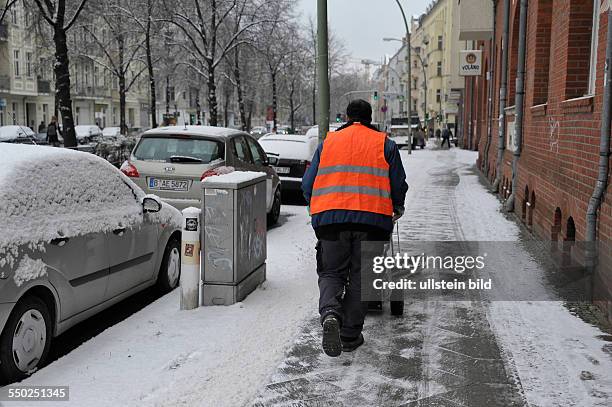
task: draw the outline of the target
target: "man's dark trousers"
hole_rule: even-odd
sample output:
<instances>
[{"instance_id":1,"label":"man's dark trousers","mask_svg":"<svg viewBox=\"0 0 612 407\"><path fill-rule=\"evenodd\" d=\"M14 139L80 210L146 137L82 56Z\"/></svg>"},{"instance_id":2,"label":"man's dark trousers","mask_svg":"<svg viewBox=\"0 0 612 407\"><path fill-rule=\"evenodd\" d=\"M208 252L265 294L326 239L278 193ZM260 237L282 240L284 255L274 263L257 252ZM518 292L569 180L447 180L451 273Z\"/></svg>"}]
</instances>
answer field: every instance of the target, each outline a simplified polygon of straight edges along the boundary
<instances>
[{"instance_id":1,"label":"man's dark trousers","mask_svg":"<svg viewBox=\"0 0 612 407\"><path fill-rule=\"evenodd\" d=\"M447 143L450 150L450 139L447 137L446 137L442 139L441 148L443 147L445 143Z\"/></svg>"},{"instance_id":2,"label":"man's dark trousers","mask_svg":"<svg viewBox=\"0 0 612 407\"><path fill-rule=\"evenodd\" d=\"M362 300L361 292L362 254L362 242L368 242L377 241L375 252L382 254L384 245L390 236L385 232L371 232L360 230L347 230L337 229L322 234L318 233L319 239L317 246L317 261L318 283L320 292L319 309L322 321L328 314L334 314L340 321L341 327L340 336L351 338L357 337L361 333L367 311L367 302Z\"/></svg>"}]
</instances>

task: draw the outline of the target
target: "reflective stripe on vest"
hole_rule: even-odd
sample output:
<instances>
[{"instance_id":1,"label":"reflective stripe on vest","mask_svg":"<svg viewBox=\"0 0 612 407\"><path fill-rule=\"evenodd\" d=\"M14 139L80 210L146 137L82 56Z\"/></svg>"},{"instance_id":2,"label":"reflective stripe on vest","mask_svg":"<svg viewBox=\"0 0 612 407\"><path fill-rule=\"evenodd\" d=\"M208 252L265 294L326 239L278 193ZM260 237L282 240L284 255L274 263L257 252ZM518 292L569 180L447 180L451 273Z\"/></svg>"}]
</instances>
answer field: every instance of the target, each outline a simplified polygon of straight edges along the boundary
<instances>
[{"instance_id":1,"label":"reflective stripe on vest","mask_svg":"<svg viewBox=\"0 0 612 407\"><path fill-rule=\"evenodd\" d=\"M363 211L392 216L393 212L389 174L389 166L384 156L384 146L386 139L386 135L368 128L359 124L355 124L338 132L330 133L324 142L323 148L311 199L311 214L332 210L348 210Z\"/></svg>"}]
</instances>

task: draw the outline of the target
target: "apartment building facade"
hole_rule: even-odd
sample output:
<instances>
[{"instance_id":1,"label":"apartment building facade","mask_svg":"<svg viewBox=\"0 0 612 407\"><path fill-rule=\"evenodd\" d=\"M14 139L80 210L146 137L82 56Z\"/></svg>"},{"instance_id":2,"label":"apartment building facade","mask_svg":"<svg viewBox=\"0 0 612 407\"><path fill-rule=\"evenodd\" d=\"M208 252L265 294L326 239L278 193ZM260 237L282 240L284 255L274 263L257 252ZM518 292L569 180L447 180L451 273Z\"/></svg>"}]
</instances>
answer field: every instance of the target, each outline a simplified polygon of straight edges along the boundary
<instances>
[{"instance_id":1,"label":"apartment building facade","mask_svg":"<svg viewBox=\"0 0 612 407\"><path fill-rule=\"evenodd\" d=\"M459 110L462 104L463 96L464 80L459 75L459 51L466 49L466 42L459 39L459 29L458 2L454 0L435 0L428 7L425 13L411 21L412 29L411 79L413 111L417 111L422 122L429 118L428 124L431 128L446 125L453 127L459 127Z\"/></svg>"},{"instance_id":2,"label":"apartment building facade","mask_svg":"<svg viewBox=\"0 0 612 407\"><path fill-rule=\"evenodd\" d=\"M0 27L0 125L18 124L28 126L36 129L41 122L48 123L55 112L55 101L53 65L54 61L53 48L48 39L42 39L33 27L34 14L19 2L12 6ZM75 124L98 124L101 128L109 126L119 126L120 119L118 83L111 73L96 61L96 55L71 55L71 94ZM126 123L129 128L145 128L150 126L149 111L149 94L147 78L143 76L127 94L126 107ZM76 37L71 40L77 42L83 33L75 27L69 34Z\"/></svg>"}]
</instances>

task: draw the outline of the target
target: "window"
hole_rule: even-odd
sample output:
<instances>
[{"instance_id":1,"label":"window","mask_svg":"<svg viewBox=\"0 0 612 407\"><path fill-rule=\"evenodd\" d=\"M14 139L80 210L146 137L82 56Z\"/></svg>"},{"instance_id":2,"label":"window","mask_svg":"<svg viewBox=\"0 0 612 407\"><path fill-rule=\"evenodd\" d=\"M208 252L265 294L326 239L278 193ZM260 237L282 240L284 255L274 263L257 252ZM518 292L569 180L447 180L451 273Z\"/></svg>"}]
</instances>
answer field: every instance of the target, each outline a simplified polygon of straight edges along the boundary
<instances>
[{"instance_id":1,"label":"window","mask_svg":"<svg viewBox=\"0 0 612 407\"><path fill-rule=\"evenodd\" d=\"M412 111L415 112L418 110L417 105L417 101L415 100L413 100L413 104Z\"/></svg>"},{"instance_id":2,"label":"window","mask_svg":"<svg viewBox=\"0 0 612 407\"><path fill-rule=\"evenodd\" d=\"M84 82L85 86L88 86L89 84L89 67L90 66L86 65L84 67Z\"/></svg>"},{"instance_id":3,"label":"window","mask_svg":"<svg viewBox=\"0 0 612 407\"><path fill-rule=\"evenodd\" d=\"M18 77L19 75L20 77L20 51L18 50L14 50L14 56L13 54L14 62L14 76Z\"/></svg>"},{"instance_id":4,"label":"window","mask_svg":"<svg viewBox=\"0 0 612 407\"><path fill-rule=\"evenodd\" d=\"M439 61L437 63L437 76L442 76L442 63L443 62Z\"/></svg>"},{"instance_id":5,"label":"window","mask_svg":"<svg viewBox=\"0 0 612 407\"><path fill-rule=\"evenodd\" d=\"M217 160L221 160L225 159L224 143L218 141L205 139L185 139L179 136L174 136L173 135L160 137L155 136L142 138L138 144L134 152L134 156L139 160L165 162L177 162L177 158L172 159L173 156L191 157L192 160L182 159L180 163L191 164L207 164Z\"/></svg>"},{"instance_id":6,"label":"window","mask_svg":"<svg viewBox=\"0 0 612 407\"><path fill-rule=\"evenodd\" d=\"M441 102L441 91L442 90L438 89L436 91L436 102L439 103Z\"/></svg>"},{"instance_id":7,"label":"window","mask_svg":"<svg viewBox=\"0 0 612 407\"><path fill-rule=\"evenodd\" d=\"M531 86L533 93L533 105L538 105L546 103L548 98L550 67L551 43L552 13L553 15L553 0L539 0L537 7L537 28L534 33L536 37L534 51L536 62L533 73L533 86Z\"/></svg>"},{"instance_id":8,"label":"window","mask_svg":"<svg viewBox=\"0 0 612 407\"><path fill-rule=\"evenodd\" d=\"M438 50L443 50L443 36L438 36Z\"/></svg>"},{"instance_id":9,"label":"window","mask_svg":"<svg viewBox=\"0 0 612 407\"><path fill-rule=\"evenodd\" d=\"M593 47L597 46L597 30L599 15L598 11L600 0L568 0L569 8L564 24L568 28L567 43L563 44L567 50L567 59L564 64L565 84L565 100L582 97L596 90L591 85L595 79L597 54Z\"/></svg>"},{"instance_id":10,"label":"window","mask_svg":"<svg viewBox=\"0 0 612 407\"><path fill-rule=\"evenodd\" d=\"M27 52L26 55L26 74L28 77L32 77L33 76L32 61L32 54L31 52Z\"/></svg>"},{"instance_id":11,"label":"window","mask_svg":"<svg viewBox=\"0 0 612 407\"><path fill-rule=\"evenodd\" d=\"M251 154L253 158L255 165L262 166L266 160L266 156L265 154L257 144L255 141L249 138L248 141L249 146Z\"/></svg>"},{"instance_id":12,"label":"window","mask_svg":"<svg viewBox=\"0 0 612 407\"><path fill-rule=\"evenodd\" d=\"M43 122L46 123L48 122L48 104L44 104L42 105L43 117Z\"/></svg>"},{"instance_id":13,"label":"window","mask_svg":"<svg viewBox=\"0 0 612 407\"><path fill-rule=\"evenodd\" d=\"M234 149L235 156L241 161L247 163L252 163L251 159L248 152L248 146L245 139L242 137L237 137L232 140L232 142Z\"/></svg>"},{"instance_id":14,"label":"window","mask_svg":"<svg viewBox=\"0 0 612 407\"><path fill-rule=\"evenodd\" d=\"M599 31L600 2L600 0L594 0L593 17L593 21L591 39L590 64L589 78L588 89L588 94L592 96L595 92L595 86L597 71L597 54Z\"/></svg>"},{"instance_id":15,"label":"window","mask_svg":"<svg viewBox=\"0 0 612 407\"><path fill-rule=\"evenodd\" d=\"M97 87L99 87L100 83L99 78L99 69L96 65L94 68L94 85Z\"/></svg>"},{"instance_id":16,"label":"window","mask_svg":"<svg viewBox=\"0 0 612 407\"><path fill-rule=\"evenodd\" d=\"M413 79L413 89L417 89L418 85L418 79L414 78L416 79Z\"/></svg>"},{"instance_id":17,"label":"window","mask_svg":"<svg viewBox=\"0 0 612 407\"><path fill-rule=\"evenodd\" d=\"M15 6L14 5L11 9L11 20L12 24L18 24L17 7Z\"/></svg>"}]
</instances>

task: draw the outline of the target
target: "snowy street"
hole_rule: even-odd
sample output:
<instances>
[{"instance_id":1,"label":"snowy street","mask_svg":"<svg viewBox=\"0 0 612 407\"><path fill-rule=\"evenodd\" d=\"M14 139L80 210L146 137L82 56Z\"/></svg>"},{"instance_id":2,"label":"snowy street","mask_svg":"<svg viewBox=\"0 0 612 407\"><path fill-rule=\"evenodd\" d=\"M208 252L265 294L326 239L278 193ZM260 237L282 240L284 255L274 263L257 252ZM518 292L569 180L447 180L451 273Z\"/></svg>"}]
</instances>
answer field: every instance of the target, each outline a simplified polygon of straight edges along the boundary
<instances>
[{"instance_id":1,"label":"snowy street","mask_svg":"<svg viewBox=\"0 0 612 407\"><path fill-rule=\"evenodd\" d=\"M111 406L242 406L326 405L369 406L378 405L437 406L609 406L612 399L612 344L609 336L572 315L560 302L492 302L406 301L404 317L391 317L386 313L368 316L364 333L366 344L354 353L331 359L321 352L317 308L317 290L314 254L315 241L305 206L283 206L280 225L268 232L268 270L266 283L241 303L228 307L203 307L193 311L179 311L179 289L172 292L127 319L110 328L27 379L23 384L70 385L70 402L64 405ZM499 201L484 188L474 170L475 153L457 149L439 150L430 146L425 150L402 155L410 184L406 213L400 222L402 239L441 240L492 240L516 240L521 237L518 226L499 212Z\"/></svg>"}]
</instances>

